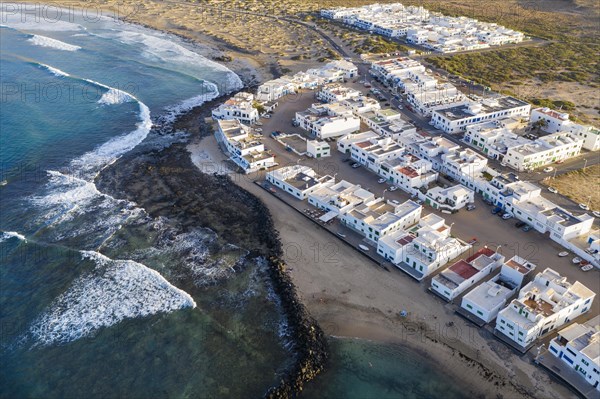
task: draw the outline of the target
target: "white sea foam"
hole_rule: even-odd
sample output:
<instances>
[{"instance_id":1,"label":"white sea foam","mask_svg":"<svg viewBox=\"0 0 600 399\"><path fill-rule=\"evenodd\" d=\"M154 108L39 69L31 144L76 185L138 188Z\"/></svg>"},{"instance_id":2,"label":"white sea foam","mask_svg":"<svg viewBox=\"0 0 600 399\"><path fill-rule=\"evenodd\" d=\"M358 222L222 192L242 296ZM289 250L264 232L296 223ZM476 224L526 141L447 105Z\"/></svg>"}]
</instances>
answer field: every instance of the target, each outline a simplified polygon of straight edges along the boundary
<instances>
[{"instance_id":1,"label":"white sea foam","mask_svg":"<svg viewBox=\"0 0 600 399\"><path fill-rule=\"evenodd\" d=\"M208 82L204 82L204 84L211 88L209 92L195 96L191 98L184 100L177 104L173 106L168 107L165 109L167 113L163 118L168 122L173 122L177 116L189 111L194 108L200 106L206 102L211 100L219 96L220 94L216 85L212 83Z\"/></svg>"},{"instance_id":2,"label":"white sea foam","mask_svg":"<svg viewBox=\"0 0 600 399\"><path fill-rule=\"evenodd\" d=\"M67 77L71 76L67 73L59 69L46 64L40 63L38 63L36 64L43 68L48 70L50 72L56 76L63 77Z\"/></svg>"},{"instance_id":3,"label":"white sea foam","mask_svg":"<svg viewBox=\"0 0 600 399\"><path fill-rule=\"evenodd\" d=\"M91 251L81 251L83 257L94 261L97 266L93 272L77 279L66 292L53 301L49 306L31 325L29 333L36 345L44 346L67 343L93 334L102 328L109 327L129 318L144 317L160 313L167 313L186 308L195 308L196 304L190 295L169 283L162 275L142 264L129 260L113 260L97 252Z\"/></svg>"},{"instance_id":4,"label":"white sea foam","mask_svg":"<svg viewBox=\"0 0 600 399\"><path fill-rule=\"evenodd\" d=\"M21 234L18 233L13 231L9 231L7 232L3 232L0 236L0 242L2 242L6 241L11 238L16 238L22 241L27 241L26 237Z\"/></svg>"},{"instance_id":5,"label":"white sea foam","mask_svg":"<svg viewBox=\"0 0 600 399\"><path fill-rule=\"evenodd\" d=\"M114 104L119 104L133 100L130 94L124 91L115 88L111 88L101 96L101 97L98 101L99 104L111 105Z\"/></svg>"},{"instance_id":6,"label":"white sea foam","mask_svg":"<svg viewBox=\"0 0 600 399\"><path fill-rule=\"evenodd\" d=\"M65 51L76 51L81 49L81 47L63 42L59 40L39 35L33 35L28 41L35 45L39 46L52 48Z\"/></svg>"}]
</instances>

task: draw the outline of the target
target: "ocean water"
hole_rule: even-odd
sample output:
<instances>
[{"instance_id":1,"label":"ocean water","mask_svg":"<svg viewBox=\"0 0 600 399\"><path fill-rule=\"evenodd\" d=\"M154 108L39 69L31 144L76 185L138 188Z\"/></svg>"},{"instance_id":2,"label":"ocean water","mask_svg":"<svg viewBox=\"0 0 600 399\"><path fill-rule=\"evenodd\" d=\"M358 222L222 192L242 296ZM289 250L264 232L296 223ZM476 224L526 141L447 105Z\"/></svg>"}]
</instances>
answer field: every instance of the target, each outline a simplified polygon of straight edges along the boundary
<instances>
[{"instance_id":1,"label":"ocean water","mask_svg":"<svg viewBox=\"0 0 600 399\"><path fill-rule=\"evenodd\" d=\"M2 94L0 126L0 251L0 397L259 397L274 383L290 363L291 356L285 331L285 319L267 278L265 262L222 240L209 229L180 231L172 220L152 217L134 203L100 192L93 180L103 169L146 139L152 127L172 120L178 113L242 86L239 77L224 67L205 58L177 38L107 18L89 20L71 9L62 20L30 20L12 12L2 12L0 32ZM165 136L165 145L174 138Z\"/></svg>"}]
</instances>

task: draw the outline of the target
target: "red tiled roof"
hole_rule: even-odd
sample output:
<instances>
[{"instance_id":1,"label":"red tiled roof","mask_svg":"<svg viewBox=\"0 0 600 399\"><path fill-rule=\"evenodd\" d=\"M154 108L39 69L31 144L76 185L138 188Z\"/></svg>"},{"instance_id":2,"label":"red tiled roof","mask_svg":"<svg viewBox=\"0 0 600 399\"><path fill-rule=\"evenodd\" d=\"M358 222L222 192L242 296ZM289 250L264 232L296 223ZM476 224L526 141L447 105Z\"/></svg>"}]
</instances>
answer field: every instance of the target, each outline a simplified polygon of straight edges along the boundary
<instances>
[{"instance_id":1,"label":"red tiled roof","mask_svg":"<svg viewBox=\"0 0 600 399\"><path fill-rule=\"evenodd\" d=\"M468 279L474 275L479 271L464 260L459 260L451 266L448 269L465 279Z\"/></svg>"},{"instance_id":2,"label":"red tiled roof","mask_svg":"<svg viewBox=\"0 0 600 399\"><path fill-rule=\"evenodd\" d=\"M405 245L411 243L414 239L415 237L411 235L407 235L405 236L396 241L397 243L404 246Z\"/></svg>"},{"instance_id":3,"label":"red tiled roof","mask_svg":"<svg viewBox=\"0 0 600 399\"><path fill-rule=\"evenodd\" d=\"M362 141L364 142L359 142L355 144L357 146L361 148L365 148L371 145L371 142L369 141Z\"/></svg>"},{"instance_id":4,"label":"red tiled roof","mask_svg":"<svg viewBox=\"0 0 600 399\"><path fill-rule=\"evenodd\" d=\"M486 247L483 248L479 249L476 253L469 257L465 260L467 263L471 263L471 262L479 257L479 256L484 255L491 257L496 252Z\"/></svg>"},{"instance_id":5,"label":"red tiled roof","mask_svg":"<svg viewBox=\"0 0 600 399\"><path fill-rule=\"evenodd\" d=\"M419 176L419 175L413 168L409 167L403 167L399 169L399 172L409 177L409 178L413 178Z\"/></svg>"}]
</instances>

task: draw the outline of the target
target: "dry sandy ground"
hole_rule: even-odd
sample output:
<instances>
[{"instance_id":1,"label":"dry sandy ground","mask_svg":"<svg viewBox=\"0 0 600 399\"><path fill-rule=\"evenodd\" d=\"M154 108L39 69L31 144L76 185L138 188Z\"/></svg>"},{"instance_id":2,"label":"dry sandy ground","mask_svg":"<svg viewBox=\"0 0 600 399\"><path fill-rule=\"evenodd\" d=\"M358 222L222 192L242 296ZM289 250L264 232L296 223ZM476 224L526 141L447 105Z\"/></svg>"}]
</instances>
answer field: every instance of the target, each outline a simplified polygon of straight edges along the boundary
<instances>
[{"instance_id":1,"label":"dry sandy ground","mask_svg":"<svg viewBox=\"0 0 600 399\"><path fill-rule=\"evenodd\" d=\"M547 185L556 188L562 194L570 198L577 203L589 204L590 209L595 210L600 210L600 165L594 165L583 170L579 170L567 173L556 178L549 177L542 182Z\"/></svg>"},{"instance_id":2,"label":"dry sandy ground","mask_svg":"<svg viewBox=\"0 0 600 399\"><path fill-rule=\"evenodd\" d=\"M454 314L440 299L425 292L421 286L397 270L385 271L336 238L257 186L247 176L232 174L232 178L238 185L260 197L269 208L281 237L285 259L302 300L327 334L342 337L355 337L384 342L394 342L408 345L439 364L446 371L472 389L466 397L482 394L486 397L503 397L507 398L528 397L560 398L574 396L563 385L555 383L546 372L532 364L529 356L518 357L504 345ZM187 147L196 164L202 171L225 160L212 135ZM409 312L408 318L400 318L397 313L403 309Z\"/></svg>"}]
</instances>

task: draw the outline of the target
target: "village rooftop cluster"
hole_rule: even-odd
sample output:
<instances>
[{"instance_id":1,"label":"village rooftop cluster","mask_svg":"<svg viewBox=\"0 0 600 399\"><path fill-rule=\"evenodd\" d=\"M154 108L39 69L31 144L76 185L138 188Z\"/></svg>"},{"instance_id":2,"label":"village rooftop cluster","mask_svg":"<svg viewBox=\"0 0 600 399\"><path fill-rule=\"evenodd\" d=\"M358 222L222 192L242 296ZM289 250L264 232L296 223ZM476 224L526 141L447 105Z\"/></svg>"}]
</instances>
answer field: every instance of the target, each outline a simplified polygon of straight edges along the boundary
<instances>
[{"instance_id":1,"label":"village rooftop cluster","mask_svg":"<svg viewBox=\"0 0 600 399\"><path fill-rule=\"evenodd\" d=\"M361 90L343 83L358 78L358 69L347 60L334 61L318 68L266 82L258 88L256 95L240 92L212 112L217 125L216 135L231 159L247 173L266 169L266 185L280 198L326 226L337 219L341 226L363 237L364 243L357 247L367 253L370 245L381 261L391 263L419 282L430 276L429 290L447 301L453 301L464 293L458 312L479 326L494 323L494 335L524 353L537 342L589 310L596 293L578 281L570 282L549 266L535 275L536 264L516 255L507 260L497 248L483 247L474 252L475 241L452 236L452 225L436 213L425 213L425 206L447 214L474 209L474 196L480 196L508 219L515 219L525 228L543 233L591 266L599 267L600 234L594 228L594 217L588 213L573 214L543 196L541 187L519 178L516 172L503 174L488 166L488 158L498 160L517 171L534 169L579 155L582 149L594 151L600 148L599 129L570 122L568 115L545 108L531 109L530 104L515 98L491 93L485 98L463 96L453 85L439 83L434 76L415 60L397 57L372 62L370 72L417 113L430 118L430 125L442 132L437 135L426 134L404 119L398 110L380 106L377 90ZM332 147L352 160L352 167L368 169L376 182L388 185L385 191L403 190L412 198L403 202L390 200L352 182L324 174L299 163L278 167L275 157L263 144L262 120L266 121L276 114L279 99L298 92L313 93L315 101L308 108L296 110L291 125L304 131L303 135L274 131L269 135L290 151L302 156L321 158L330 156ZM570 366L576 358L592 364L583 375L591 385L598 386L600 366L597 353L589 347L599 339L596 333L584 326L553 341L552 354ZM532 137L528 133L534 124L547 132L546 136ZM301 149L293 148L292 142L303 144ZM568 355L561 348L567 348L575 354ZM463 141L449 139L461 135Z\"/></svg>"},{"instance_id":2,"label":"village rooftop cluster","mask_svg":"<svg viewBox=\"0 0 600 399\"><path fill-rule=\"evenodd\" d=\"M421 6L405 6L400 3L374 4L351 8L341 7L321 10L320 15L325 18L340 21L352 27L391 38L405 38L408 43L415 44L435 52L448 53L467 50L474 50L503 45L522 42L525 38L523 33L492 23L488 23L465 17L450 17L437 12L431 12Z\"/></svg>"}]
</instances>

